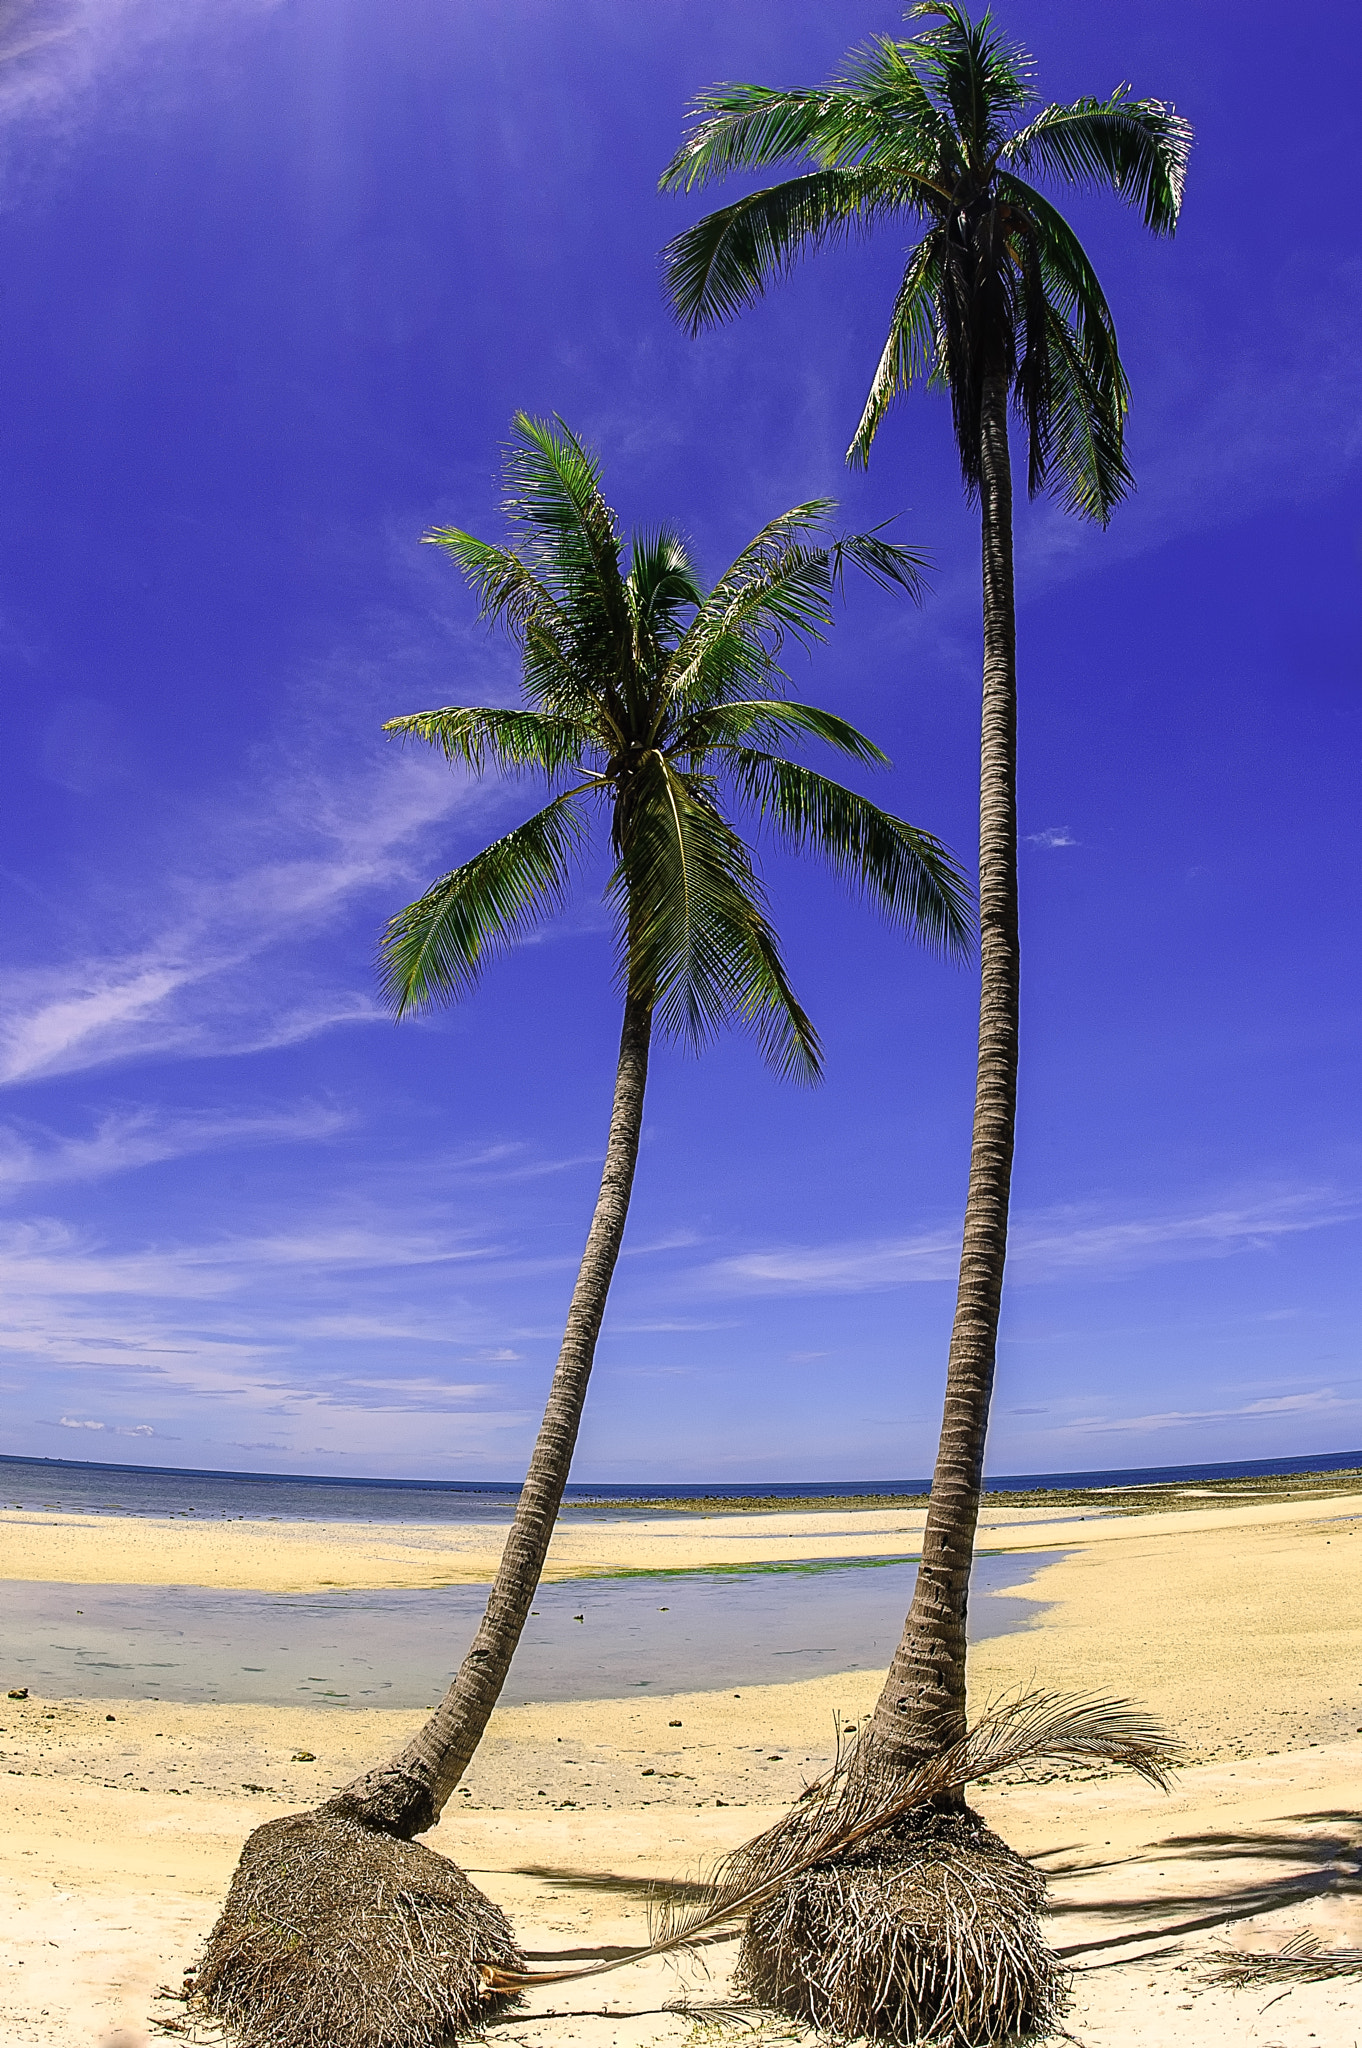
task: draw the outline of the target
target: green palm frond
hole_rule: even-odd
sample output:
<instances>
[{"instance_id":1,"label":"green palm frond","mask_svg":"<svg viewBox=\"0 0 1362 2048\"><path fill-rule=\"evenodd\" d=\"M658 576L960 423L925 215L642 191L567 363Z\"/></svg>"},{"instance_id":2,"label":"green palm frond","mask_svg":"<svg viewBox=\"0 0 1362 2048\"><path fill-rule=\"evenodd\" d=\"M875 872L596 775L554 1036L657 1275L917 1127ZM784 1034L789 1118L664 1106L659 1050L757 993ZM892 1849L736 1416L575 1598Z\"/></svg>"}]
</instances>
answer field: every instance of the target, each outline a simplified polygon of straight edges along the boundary
<instances>
[{"instance_id":1,"label":"green palm frond","mask_svg":"<svg viewBox=\"0 0 1362 2048\"><path fill-rule=\"evenodd\" d=\"M534 769L552 778L571 768L579 768L595 736L582 721L511 708L446 707L387 720L382 731L405 738L415 738L440 747L450 763L460 763L480 774L489 763L512 775Z\"/></svg>"},{"instance_id":2,"label":"green palm frond","mask_svg":"<svg viewBox=\"0 0 1362 2048\"><path fill-rule=\"evenodd\" d=\"M892 402L916 381L931 377L935 371L938 340L938 303L942 287L942 231L934 228L911 255L891 315L889 333L847 456L848 465L866 468L873 439Z\"/></svg>"},{"instance_id":3,"label":"green palm frond","mask_svg":"<svg viewBox=\"0 0 1362 2048\"><path fill-rule=\"evenodd\" d=\"M876 169L816 170L751 194L708 215L667 244L663 252L665 290L677 318L693 333L762 298L769 284L788 272L800 256L833 242L868 233L880 219L912 207L916 183Z\"/></svg>"},{"instance_id":4,"label":"green palm frond","mask_svg":"<svg viewBox=\"0 0 1362 2048\"><path fill-rule=\"evenodd\" d=\"M422 537L425 543L442 547L454 558L479 600L479 618L488 623L504 623L513 634L523 630L531 618L566 629L567 621L554 596L521 555L510 549L491 544L452 526L431 528Z\"/></svg>"},{"instance_id":5,"label":"green palm frond","mask_svg":"<svg viewBox=\"0 0 1362 2048\"><path fill-rule=\"evenodd\" d=\"M889 766L888 757L858 729L836 715L791 699L726 700L684 721L665 750L669 756L700 755L718 748L727 748L757 743L765 749L794 736L818 738L850 757L877 766Z\"/></svg>"},{"instance_id":6,"label":"green palm frond","mask_svg":"<svg viewBox=\"0 0 1362 2048\"><path fill-rule=\"evenodd\" d=\"M389 921L381 943L383 991L399 1016L437 1001L454 1001L475 985L488 959L504 952L564 902L570 886L573 862L581 853L586 823L577 791L569 791L434 884L423 896Z\"/></svg>"},{"instance_id":7,"label":"green palm frond","mask_svg":"<svg viewBox=\"0 0 1362 2048\"><path fill-rule=\"evenodd\" d=\"M1042 170L1071 184L1101 184L1141 209L1146 226L1154 233L1172 233L1179 219L1193 134L1191 124L1170 105L1153 99L1131 100L1124 84L1104 102L1087 96L1067 105L1052 104L1002 146L998 159L1022 170Z\"/></svg>"},{"instance_id":8,"label":"green palm frond","mask_svg":"<svg viewBox=\"0 0 1362 2048\"><path fill-rule=\"evenodd\" d=\"M704 185L737 169L769 165L802 151L813 153L828 122L834 95L823 91L781 91L750 84L737 83L718 86L698 96L691 108L692 128L685 142L660 175L659 190L688 190Z\"/></svg>"},{"instance_id":9,"label":"green palm frond","mask_svg":"<svg viewBox=\"0 0 1362 2048\"><path fill-rule=\"evenodd\" d=\"M931 559L924 551L883 539L883 528L889 521L864 533L841 536L834 542L829 554L829 573L832 586L840 592L844 588L846 566L855 565L877 586L884 589L901 588L915 603L922 604L927 590L925 578Z\"/></svg>"},{"instance_id":10,"label":"green palm frond","mask_svg":"<svg viewBox=\"0 0 1362 2048\"><path fill-rule=\"evenodd\" d=\"M970 889L962 870L940 840L877 808L855 792L803 766L756 749L735 749L729 764L735 783L749 802L796 848L816 851L895 922L914 932L925 943L961 958L970 950L973 934Z\"/></svg>"},{"instance_id":11,"label":"green palm frond","mask_svg":"<svg viewBox=\"0 0 1362 2048\"><path fill-rule=\"evenodd\" d=\"M700 1049L726 1022L737 1021L752 1030L766 1059L784 1075L808 1081L818 1078L821 1066L817 1035L789 985L747 848L720 812L704 778L678 770L654 753L639 776L630 813L624 822L611 889L629 933L628 975L635 984L654 991L655 1015L660 1028Z\"/></svg>"},{"instance_id":12,"label":"green palm frond","mask_svg":"<svg viewBox=\"0 0 1362 2048\"><path fill-rule=\"evenodd\" d=\"M948 117L936 103L918 71L919 45L878 37L850 52L839 75L847 103L845 115L834 93L822 149L840 145L840 160L854 160L887 168L906 166L930 182L939 199L949 204L961 170L959 140Z\"/></svg>"},{"instance_id":13,"label":"green palm frond","mask_svg":"<svg viewBox=\"0 0 1362 2048\"><path fill-rule=\"evenodd\" d=\"M1001 121L1034 98L1031 61L1019 47L1007 43L994 25L990 10L973 21L962 8L945 0L927 0L909 10L908 19L939 17L943 26L923 32L907 48L908 61L916 63L938 99L949 109L952 123L973 165L981 163L1001 139Z\"/></svg>"},{"instance_id":14,"label":"green palm frond","mask_svg":"<svg viewBox=\"0 0 1362 2048\"><path fill-rule=\"evenodd\" d=\"M669 527L636 532L631 541L629 574L626 579L626 597L635 628L635 643L641 657L646 647L650 659L657 660L667 642L674 643L684 629L688 617L703 600L703 589L681 536Z\"/></svg>"},{"instance_id":15,"label":"green palm frond","mask_svg":"<svg viewBox=\"0 0 1362 2048\"><path fill-rule=\"evenodd\" d=\"M998 194L1024 216L1034 233L1050 302L1076 327L1079 343L1097 371L1105 358L1105 375L1125 393L1126 384L1118 349L1114 319L1097 275L1079 240L1064 216L1036 189L1016 175L998 175Z\"/></svg>"},{"instance_id":16,"label":"green palm frond","mask_svg":"<svg viewBox=\"0 0 1362 2048\"><path fill-rule=\"evenodd\" d=\"M1067 509L1106 525L1117 502L1133 487L1134 479L1125 457L1122 394L1095 368L1067 323L1051 309L1048 330L1050 399L1046 425L1048 430L1045 468L1051 487Z\"/></svg>"},{"instance_id":17,"label":"green palm frond","mask_svg":"<svg viewBox=\"0 0 1362 2048\"><path fill-rule=\"evenodd\" d=\"M913 173L941 202L950 202L954 148L952 131L894 42L880 37L852 54L841 76L828 86L811 91L777 91L747 83L725 84L699 96L691 107L691 132L659 179L661 190L692 190L738 169L768 167L803 151L826 169L889 167Z\"/></svg>"}]
</instances>

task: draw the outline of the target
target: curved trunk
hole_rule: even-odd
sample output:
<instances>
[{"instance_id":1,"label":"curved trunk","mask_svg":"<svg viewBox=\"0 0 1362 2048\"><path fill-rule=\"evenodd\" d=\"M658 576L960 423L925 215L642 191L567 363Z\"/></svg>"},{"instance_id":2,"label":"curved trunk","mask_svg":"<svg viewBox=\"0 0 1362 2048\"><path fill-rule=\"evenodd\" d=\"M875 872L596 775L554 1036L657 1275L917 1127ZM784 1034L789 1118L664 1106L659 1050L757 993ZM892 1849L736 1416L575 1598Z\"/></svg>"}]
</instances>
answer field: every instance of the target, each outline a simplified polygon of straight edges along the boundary
<instances>
[{"instance_id":1,"label":"curved trunk","mask_svg":"<svg viewBox=\"0 0 1362 2048\"><path fill-rule=\"evenodd\" d=\"M327 1805L406 1840L432 1826L465 1771L500 1694L538 1584L570 1468L609 1287L623 1237L638 1152L652 1022L652 1000L631 992L626 999L610 1130L601 1185L540 1430L482 1623L446 1695L414 1740L394 1761L355 1780Z\"/></svg>"},{"instance_id":2,"label":"curved trunk","mask_svg":"<svg viewBox=\"0 0 1362 2048\"><path fill-rule=\"evenodd\" d=\"M1007 379L996 373L986 379L982 405L981 496L984 656L982 701L979 888L981 986L976 1095L963 1244L941 1432L921 1557L909 1616L869 1728L869 1752L909 1760L937 1752L965 1735L966 1614L996 1352L1014 1139L1019 1017L1019 964L1016 849L1016 691L1010 463L1007 436Z\"/></svg>"}]
</instances>

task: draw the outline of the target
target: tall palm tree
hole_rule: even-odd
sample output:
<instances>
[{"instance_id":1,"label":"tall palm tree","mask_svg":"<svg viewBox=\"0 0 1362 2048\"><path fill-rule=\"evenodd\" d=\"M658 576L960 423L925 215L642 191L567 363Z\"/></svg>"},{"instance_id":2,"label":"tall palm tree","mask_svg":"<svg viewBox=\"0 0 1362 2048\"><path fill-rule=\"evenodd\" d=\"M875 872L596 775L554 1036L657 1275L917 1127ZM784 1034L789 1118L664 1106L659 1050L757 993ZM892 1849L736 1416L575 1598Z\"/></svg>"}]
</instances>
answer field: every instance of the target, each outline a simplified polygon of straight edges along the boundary
<instances>
[{"instance_id":1,"label":"tall palm tree","mask_svg":"<svg viewBox=\"0 0 1362 2048\"><path fill-rule=\"evenodd\" d=\"M967 888L941 843L775 749L812 738L861 763L884 763L880 750L842 718L788 698L776 657L784 637L821 638L846 564L916 593L921 559L875 534L816 542L834 507L816 500L772 520L707 592L677 531L665 526L635 533L626 554L615 517L601 495L599 462L570 431L517 414L504 469L512 545L489 544L454 528L434 531L479 596L482 618L504 624L523 656L524 708L448 708L395 719L384 730L437 746L460 768L542 776L555 792L546 806L438 881L388 925L383 946L386 991L399 1014L467 994L487 964L566 900L597 817L608 830L623 1022L604 1171L544 1416L483 1622L444 1699L407 1751L340 1794L350 1814L407 1838L431 1826L465 1770L500 1693L534 1595L568 1474L634 1179L653 1026L699 1046L728 1021L746 1025L778 1072L811 1083L822 1071L818 1039L787 978L749 849L725 813L730 797L771 824L793 846L819 853L894 919L931 945L959 952L970 936Z\"/></svg>"},{"instance_id":2,"label":"tall palm tree","mask_svg":"<svg viewBox=\"0 0 1362 2048\"><path fill-rule=\"evenodd\" d=\"M633 1183L653 1028L700 1045L730 1021L746 1025L777 1072L812 1082L822 1069L818 1036L790 986L749 848L727 815L734 800L796 848L819 853L896 922L932 946L959 953L971 938L968 886L940 842L779 751L813 739L864 765L886 757L846 720L789 698L777 658L783 639L820 640L847 565L916 593L921 559L876 533L831 539L829 501L811 501L770 522L707 591L674 528L636 531L627 548L600 489L600 463L567 428L516 415L504 468L510 544L490 544L454 528L434 530L478 595L482 619L504 625L522 657L523 706L439 709L393 720L385 730L440 747L457 768L543 777L553 793L541 809L439 880L388 924L382 947L386 989L398 1014L468 994L486 966L564 903L590 846L592 819L606 826L623 1020L604 1170L544 1416L481 1626L443 1700L400 1756L354 1781L316 1811L267 1823L248 1839L199 1975L199 2000L252 2048L310 2048L322 2040L362 2048L435 2048L485 2013L489 1968L522 1965L505 1917L454 1866L411 1839L433 1825L472 1757L506 1678L539 1579L566 1482Z\"/></svg>"},{"instance_id":3,"label":"tall palm tree","mask_svg":"<svg viewBox=\"0 0 1362 2048\"><path fill-rule=\"evenodd\" d=\"M937 19L911 40L877 39L853 52L828 86L793 92L732 83L701 95L689 136L662 176L663 189L690 190L736 171L805 158L812 167L707 215L665 251L667 285L678 317L695 331L753 302L804 253L900 220L918 228L848 461L863 466L890 404L918 380L948 392L966 494L981 510L983 582L983 666L979 886L981 985L977 1080L964 1236L939 1449L913 1603L887 1681L857 1753L907 1763L943 1750L965 1735L965 1620L996 1351L1014 1138L1019 999L1016 851L1016 682L1009 405L1026 437L1028 490L1052 489L1068 509L1104 524L1132 481L1122 442L1128 390L1110 310L1093 267L1069 223L1031 180L1105 186L1139 210L1152 233L1172 234L1179 216L1192 130L1169 104L1116 92L1036 109L1030 56L1001 37L990 12L973 21L961 6L936 0L909 13Z\"/></svg>"}]
</instances>

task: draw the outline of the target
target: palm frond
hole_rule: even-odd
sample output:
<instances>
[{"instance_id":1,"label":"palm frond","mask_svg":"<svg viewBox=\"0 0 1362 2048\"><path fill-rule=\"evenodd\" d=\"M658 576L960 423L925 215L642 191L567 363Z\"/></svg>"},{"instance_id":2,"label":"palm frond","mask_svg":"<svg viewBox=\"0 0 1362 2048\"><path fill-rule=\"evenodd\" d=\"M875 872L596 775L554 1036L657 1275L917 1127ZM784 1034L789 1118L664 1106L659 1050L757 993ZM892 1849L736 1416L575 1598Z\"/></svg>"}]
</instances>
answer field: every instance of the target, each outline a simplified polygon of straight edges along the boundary
<instances>
[{"instance_id":1,"label":"palm frond","mask_svg":"<svg viewBox=\"0 0 1362 2048\"><path fill-rule=\"evenodd\" d=\"M737 169L768 166L796 154L811 153L829 117L831 94L824 90L785 91L737 82L718 85L697 96L690 109L691 130L660 176L659 190L686 191L705 185Z\"/></svg>"},{"instance_id":2,"label":"palm frond","mask_svg":"<svg viewBox=\"0 0 1362 2048\"><path fill-rule=\"evenodd\" d=\"M938 341L938 303L942 285L941 229L931 230L909 259L891 314L889 332L847 458L848 466L867 468L872 442L893 400L917 381L933 375Z\"/></svg>"},{"instance_id":3,"label":"palm frond","mask_svg":"<svg viewBox=\"0 0 1362 2048\"><path fill-rule=\"evenodd\" d=\"M1104 101L1087 96L1067 105L1052 104L1002 146L998 159L1024 170L1037 169L1075 184L1102 184L1141 209L1146 226L1154 233L1172 234L1178 223L1193 135L1192 125L1169 104L1151 99L1129 100L1129 86L1123 85Z\"/></svg>"},{"instance_id":4,"label":"palm frond","mask_svg":"<svg viewBox=\"0 0 1362 2048\"><path fill-rule=\"evenodd\" d=\"M889 766L889 757L848 721L822 709L791 699L724 700L681 724L665 750L670 757L701 756L712 749L756 743L765 748L794 736L818 738L850 757L872 765Z\"/></svg>"},{"instance_id":5,"label":"palm frond","mask_svg":"<svg viewBox=\"0 0 1362 2048\"><path fill-rule=\"evenodd\" d=\"M670 667L669 693L676 702L712 702L706 693L727 678L740 688L771 664L788 634L805 642L819 640L831 620L832 585L829 548L812 546L805 537L826 527L834 507L831 500L812 500L796 507L761 528L707 594L678 645ZM717 645L723 651L723 661L705 660ZM737 660L739 648L746 648L747 660Z\"/></svg>"},{"instance_id":6,"label":"palm frond","mask_svg":"<svg viewBox=\"0 0 1362 2048\"><path fill-rule=\"evenodd\" d=\"M1114 319L1094 268L1071 225L1043 194L1015 175L1000 173L996 181L999 197L1020 212L1033 232L1049 299L1074 326L1082 348L1097 372L1119 388L1123 408L1128 394L1118 349Z\"/></svg>"},{"instance_id":7,"label":"palm frond","mask_svg":"<svg viewBox=\"0 0 1362 2048\"><path fill-rule=\"evenodd\" d=\"M961 1742L906 1769L857 1769L854 1749L824 1781L812 1787L792 1814L721 1861L712 1874L705 1894L659 1910L654 1941L623 1956L572 1971L512 1972L484 1967L488 1989L503 1990L605 1973L644 1958L692 1947L711 1933L738 1920L807 1869L840 1856L930 1801L956 1795L978 1779L1052 1760L1118 1763L1164 1789L1179 1758L1178 1747L1159 1725L1126 1701L1094 1696L1035 1693L1005 1703L984 1715Z\"/></svg>"},{"instance_id":8,"label":"palm frond","mask_svg":"<svg viewBox=\"0 0 1362 2048\"><path fill-rule=\"evenodd\" d=\"M1004 40L989 10L975 20L951 0L925 0L908 11L908 20L939 17L942 27L925 31L906 47L910 59L938 98L946 104L973 167L982 168L1001 136L1003 119L1033 98L1033 62L1025 50Z\"/></svg>"},{"instance_id":9,"label":"palm frond","mask_svg":"<svg viewBox=\"0 0 1362 2048\"><path fill-rule=\"evenodd\" d=\"M594 742L591 731L584 721L514 708L446 707L387 720L381 730L405 739L412 738L440 747L447 759L481 773L489 762L504 772L519 773L536 770L550 777L581 765L582 757Z\"/></svg>"},{"instance_id":10,"label":"palm frond","mask_svg":"<svg viewBox=\"0 0 1362 2048\"><path fill-rule=\"evenodd\" d=\"M770 283L789 272L799 257L835 241L866 234L881 218L916 207L927 188L912 176L870 168L815 170L753 193L707 215L669 242L663 250L664 286L675 316L694 334L762 297Z\"/></svg>"},{"instance_id":11,"label":"palm frond","mask_svg":"<svg viewBox=\"0 0 1362 2048\"><path fill-rule=\"evenodd\" d=\"M840 98L832 94L820 141L824 153L841 144L837 162L854 160L887 168L907 167L929 181L939 200L949 207L961 168L959 140L948 117L937 105L916 65L921 62L920 44L880 36L850 51L836 80L848 103L844 117ZM839 117L847 120L848 143L840 144Z\"/></svg>"},{"instance_id":12,"label":"palm frond","mask_svg":"<svg viewBox=\"0 0 1362 2048\"><path fill-rule=\"evenodd\" d=\"M399 1016L437 1001L453 1001L475 985L488 959L505 952L564 902L570 886L574 859L581 853L585 825L578 789L562 793L545 808L444 877L387 923L381 944L381 969L385 995Z\"/></svg>"},{"instance_id":13,"label":"palm frond","mask_svg":"<svg viewBox=\"0 0 1362 2048\"><path fill-rule=\"evenodd\" d=\"M681 771L655 753L638 776L629 811L618 826L617 867L610 886L628 936L627 975L632 984L654 990L654 1018L663 1031L700 1048L728 1021L737 1021L753 1031L765 1059L784 1075L810 1082L822 1071L817 1036L789 983L748 851L718 809L702 778Z\"/></svg>"},{"instance_id":14,"label":"palm frond","mask_svg":"<svg viewBox=\"0 0 1362 2048\"><path fill-rule=\"evenodd\" d=\"M1335 1981L1347 1978L1362 1978L1362 1948L1327 1949L1317 1936L1299 1932L1275 1952L1252 1952L1227 1946L1213 1952L1209 1969L1202 1972L1202 1982L1232 1988L1257 1988L1272 1985Z\"/></svg>"},{"instance_id":15,"label":"palm frond","mask_svg":"<svg viewBox=\"0 0 1362 2048\"><path fill-rule=\"evenodd\" d=\"M839 874L871 898L889 918L930 946L960 957L969 950L974 932L969 884L954 858L938 839L883 811L853 791L805 767L768 753L743 746L726 755L726 765L742 795L796 848L817 850Z\"/></svg>"},{"instance_id":16,"label":"palm frond","mask_svg":"<svg viewBox=\"0 0 1362 2048\"><path fill-rule=\"evenodd\" d=\"M1119 393L1093 367L1066 321L1051 307L1048 326L1050 402L1047 417L1046 475L1065 508L1105 525L1119 500L1135 482L1124 454L1124 412Z\"/></svg>"},{"instance_id":17,"label":"palm frond","mask_svg":"<svg viewBox=\"0 0 1362 2048\"><path fill-rule=\"evenodd\" d=\"M628 589L635 622L645 627L653 638L676 630L681 612L699 606L705 595L683 538L671 527L640 530L631 537Z\"/></svg>"},{"instance_id":18,"label":"palm frond","mask_svg":"<svg viewBox=\"0 0 1362 2048\"><path fill-rule=\"evenodd\" d=\"M882 539L883 527L892 522L886 521L864 533L841 536L835 540L829 554L829 569L832 585L840 592L844 590L846 566L854 565L881 589L897 588L906 592L914 603L921 604L927 595L926 574L931 562L930 556L922 550Z\"/></svg>"},{"instance_id":19,"label":"palm frond","mask_svg":"<svg viewBox=\"0 0 1362 2048\"><path fill-rule=\"evenodd\" d=\"M479 618L489 623L503 622L513 634L523 631L532 618L566 632L568 622L554 595L518 552L483 541L457 527L429 528L422 537L424 543L440 546L454 558L479 600Z\"/></svg>"}]
</instances>

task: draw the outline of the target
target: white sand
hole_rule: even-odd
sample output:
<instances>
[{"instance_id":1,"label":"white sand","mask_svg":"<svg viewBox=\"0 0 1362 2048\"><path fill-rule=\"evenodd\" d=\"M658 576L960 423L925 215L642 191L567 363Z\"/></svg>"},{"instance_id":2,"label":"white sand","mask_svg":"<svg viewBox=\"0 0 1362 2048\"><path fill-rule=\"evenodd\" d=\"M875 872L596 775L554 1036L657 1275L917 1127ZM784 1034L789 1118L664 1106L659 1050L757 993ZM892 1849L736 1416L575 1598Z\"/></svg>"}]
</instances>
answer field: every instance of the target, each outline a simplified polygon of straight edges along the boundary
<instances>
[{"instance_id":1,"label":"white sand","mask_svg":"<svg viewBox=\"0 0 1362 2048\"><path fill-rule=\"evenodd\" d=\"M1168 1798L1116 1775L980 1792L987 1817L1052 1875L1053 1938L1077 1970L1071 2030L1091 2048L1138 2043L1349 2048L1362 2041L1362 1985L1320 1985L1276 1993L1207 1990L1198 1975L1220 1939L1273 1948L1299 1930L1362 1946L1362 1537L1362 1500L1064 1524L1069 1553L1025 1588L1044 1605L1032 1629L980 1644L971 1667L976 1703L1015 1685L1086 1686L1135 1694L1183 1734L1194 1760ZM161 1984L174 1985L212 1921L245 1832L260 1820L305 1804L396 1744L419 1717L402 1713L0 1700L7 1806L0 1855L7 1909L0 1935L0 2043L15 2048L144 2048ZM829 1759L834 1711L855 1722L874 1699L876 1676L859 1673L783 1687L501 1711L433 1841L509 1909L528 1948L555 1952L638 1938L647 1917L636 1884L687 1871L764 1823ZM688 1985L699 2007L722 1999L732 1945L711 1950L709 1979L659 1964L537 1994L491 2033L521 2048L563 2041L595 2048L792 2038L781 2026L758 2035L661 2010ZM906 1518L833 1517L828 1530L799 1515L800 1542L887 1548ZM330 1584L375 1565L368 1531L324 1532ZM686 1524L657 1538L675 1559L744 1539L726 1516L721 1538ZM204 1529L155 1525L165 1560L183 1534L182 1569L149 1583L192 1582ZM279 1572L298 1569L304 1546L277 1548L279 1525L262 1525L254 1555ZM598 1569L620 1525L564 1532L593 1542ZM1029 1550L1042 1542L1030 1521L999 1528ZM89 1518L73 1517L77 1536L100 1537ZM295 1748L316 1751L316 1764L292 1763Z\"/></svg>"}]
</instances>

